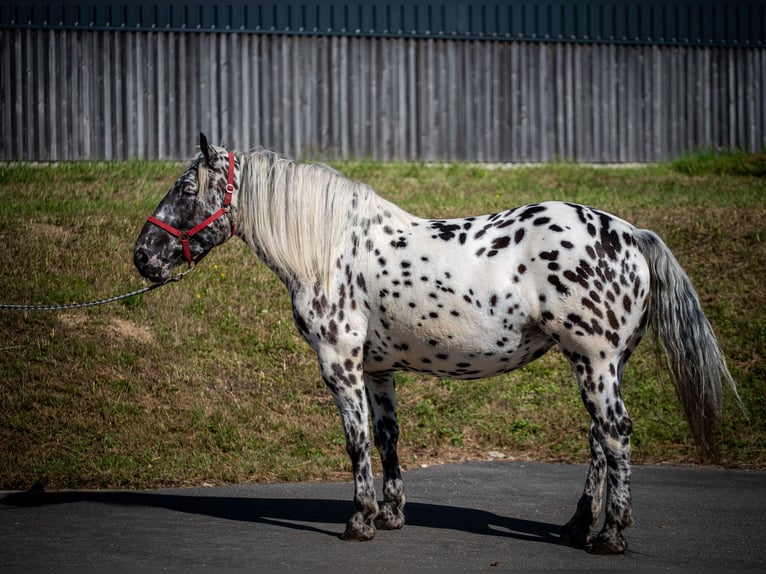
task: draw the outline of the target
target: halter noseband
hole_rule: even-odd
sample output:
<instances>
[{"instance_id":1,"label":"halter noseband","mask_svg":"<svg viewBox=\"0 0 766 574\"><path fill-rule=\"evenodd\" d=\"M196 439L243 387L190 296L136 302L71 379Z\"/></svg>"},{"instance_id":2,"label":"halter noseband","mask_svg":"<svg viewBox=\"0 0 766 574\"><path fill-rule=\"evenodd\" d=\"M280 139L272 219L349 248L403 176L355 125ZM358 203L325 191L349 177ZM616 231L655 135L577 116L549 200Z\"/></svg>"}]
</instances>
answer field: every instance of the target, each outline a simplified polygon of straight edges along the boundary
<instances>
[{"instance_id":1,"label":"halter noseband","mask_svg":"<svg viewBox=\"0 0 766 574\"><path fill-rule=\"evenodd\" d=\"M234 174L235 160L233 152L228 152L228 158L229 162L227 178L226 193L224 199L223 205L220 209L203 221L188 231L181 231L162 221L153 216L148 216L147 221L161 228L180 240L182 244L184 257L191 268L202 258L192 259L189 243L190 238L199 232L206 228L225 215L230 214L230 206L234 189ZM235 236L235 224L233 219L230 219L231 227L231 236Z\"/></svg>"}]
</instances>

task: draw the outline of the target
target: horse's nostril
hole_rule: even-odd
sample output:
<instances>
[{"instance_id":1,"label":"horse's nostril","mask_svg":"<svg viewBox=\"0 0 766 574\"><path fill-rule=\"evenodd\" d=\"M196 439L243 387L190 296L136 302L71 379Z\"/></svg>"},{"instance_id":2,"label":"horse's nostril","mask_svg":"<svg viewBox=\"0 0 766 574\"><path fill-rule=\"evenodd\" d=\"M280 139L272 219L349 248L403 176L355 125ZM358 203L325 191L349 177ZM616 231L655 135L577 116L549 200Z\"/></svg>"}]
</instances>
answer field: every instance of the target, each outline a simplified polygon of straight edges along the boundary
<instances>
[{"instance_id":1,"label":"horse's nostril","mask_svg":"<svg viewBox=\"0 0 766 574\"><path fill-rule=\"evenodd\" d=\"M149 256L144 249L136 249L134 255L134 263L138 266L145 266L149 260Z\"/></svg>"}]
</instances>

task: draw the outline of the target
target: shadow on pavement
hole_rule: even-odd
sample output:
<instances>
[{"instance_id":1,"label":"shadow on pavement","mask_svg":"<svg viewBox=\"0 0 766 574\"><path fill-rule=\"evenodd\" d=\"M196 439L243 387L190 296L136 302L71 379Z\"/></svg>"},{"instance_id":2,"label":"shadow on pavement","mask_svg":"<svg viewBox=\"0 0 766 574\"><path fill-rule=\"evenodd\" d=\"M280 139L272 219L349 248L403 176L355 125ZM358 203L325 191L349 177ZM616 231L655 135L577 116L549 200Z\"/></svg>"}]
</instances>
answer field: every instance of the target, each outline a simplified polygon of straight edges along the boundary
<instances>
[{"instance_id":1,"label":"shadow on pavement","mask_svg":"<svg viewBox=\"0 0 766 574\"><path fill-rule=\"evenodd\" d=\"M346 500L279 498L254 498L124 491L83 491L33 492L8 493L0 501L2 505L20 507L44 506L84 502L110 505L163 508L178 512L209 516L223 519L267 524L298 530L311 531L337 537L353 510L353 504ZM413 502L406 505L407 525L431 528L448 529L475 534L515 538L520 540L553 543L557 543L561 528L559 525L498 515L487 511L443 505ZM333 531L304 523L338 524L338 531Z\"/></svg>"}]
</instances>

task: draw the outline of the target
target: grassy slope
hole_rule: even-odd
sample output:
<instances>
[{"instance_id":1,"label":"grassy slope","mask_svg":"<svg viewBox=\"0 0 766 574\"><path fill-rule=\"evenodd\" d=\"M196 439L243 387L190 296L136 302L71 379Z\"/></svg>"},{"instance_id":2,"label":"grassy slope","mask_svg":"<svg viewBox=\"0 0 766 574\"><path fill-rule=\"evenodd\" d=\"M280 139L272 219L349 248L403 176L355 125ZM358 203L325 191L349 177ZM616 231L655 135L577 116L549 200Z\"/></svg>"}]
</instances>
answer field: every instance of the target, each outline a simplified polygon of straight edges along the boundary
<instances>
[{"instance_id":1,"label":"grassy slope","mask_svg":"<svg viewBox=\"0 0 766 574\"><path fill-rule=\"evenodd\" d=\"M230 481L267 481L349 477L340 424L331 399L319 379L313 355L295 332L284 288L241 242L230 242L210 255L196 271L181 282L130 300L92 309L50 313L0 312L0 488L25 488L39 482L51 487L145 486ZM766 296L762 284L766 229L766 178L762 178L764 159L737 155L725 169L718 160L700 156L676 165L626 169L602 169L565 164L500 171L465 165L433 166L357 162L336 165L345 175L367 182L385 196L422 216L447 217L490 212L542 199L562 199L595 205L661 234L689 273L725 350L749 414L747 422L729 397L719 438L724 465L766 467L766 343ZM132 245L143 221L181 170L177 163L130 163L0 167L1 302L64 302L98 298L143 286L131 263ZM587 461L587 421L570 369L557 351L523 369L502 377L474 382L443 381L408 374L398 376L402 466L484 456L491 450L539 460ZM634 422L634 462L694 462L695 449L666 374L646 341L626 367L623 392Z\"/></svg>"}]
</instances>

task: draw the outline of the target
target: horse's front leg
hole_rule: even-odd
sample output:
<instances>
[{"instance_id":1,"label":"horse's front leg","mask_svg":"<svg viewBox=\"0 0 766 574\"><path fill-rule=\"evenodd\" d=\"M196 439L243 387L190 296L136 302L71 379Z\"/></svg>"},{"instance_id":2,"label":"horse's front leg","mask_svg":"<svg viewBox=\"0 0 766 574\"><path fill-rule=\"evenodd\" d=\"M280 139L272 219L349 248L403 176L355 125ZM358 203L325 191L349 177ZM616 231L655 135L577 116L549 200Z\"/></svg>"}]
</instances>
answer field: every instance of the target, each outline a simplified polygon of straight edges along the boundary
<instances>
[{"instance_id":1,"label":"horse's front leg","mask_svg":"<svg viewBox=\"0 0 766 574\"><path fill-rule=\"evenodd\" d=\"M365 374L365 381L369 402L373 417L373 425L375 445L380 454L384 476L384 484L383 489L384 499L378 515L375 520L375 525L378 529L389 530L403 528L405 521L403 510L405 499L404 490L397 450L399 431L397 420L394 378L393 373L380 373L378 374Z\"/></svg>"},{"instance_id":2,"label":"horse's front leg","mask_svg":"<svg viewBox=\"0 0 766 574\"><path fill-rule=\"evenodd\" d=\"M370 453L371 449L367 404L361 366L360 362L332 351L320 352L320 367L324 381L332 393L341 417L346 440L346 448L351 460L355 487L354 500L356 511L348 521L341 539L359 541L372 539L375 534L374 518L379 514L372 474Z\"/></svg>"}]
</instances>

